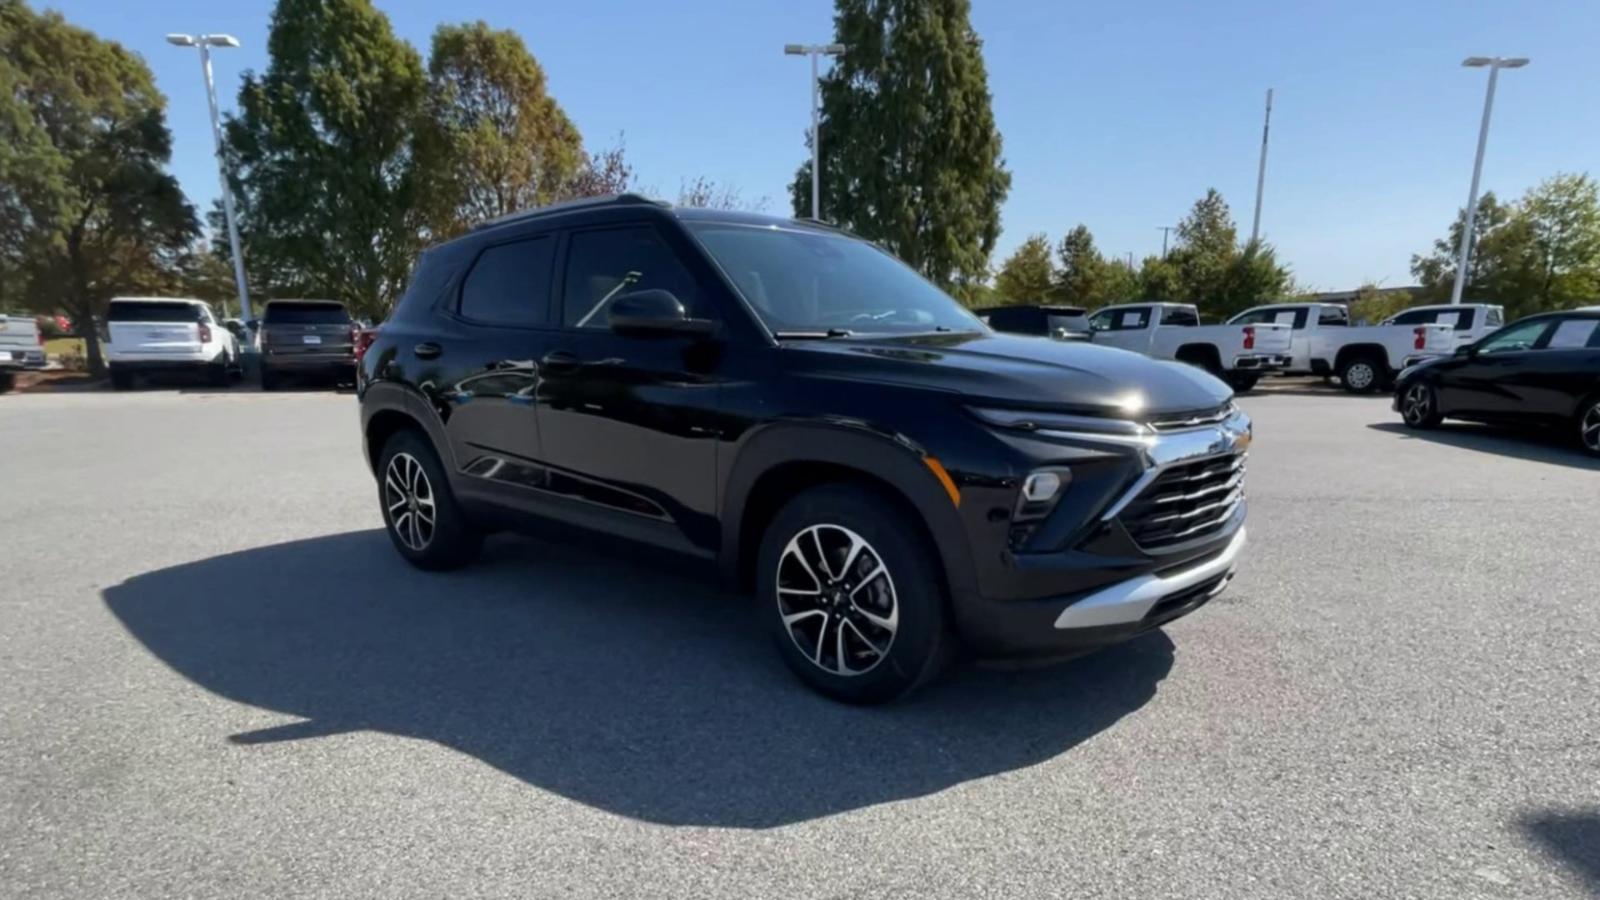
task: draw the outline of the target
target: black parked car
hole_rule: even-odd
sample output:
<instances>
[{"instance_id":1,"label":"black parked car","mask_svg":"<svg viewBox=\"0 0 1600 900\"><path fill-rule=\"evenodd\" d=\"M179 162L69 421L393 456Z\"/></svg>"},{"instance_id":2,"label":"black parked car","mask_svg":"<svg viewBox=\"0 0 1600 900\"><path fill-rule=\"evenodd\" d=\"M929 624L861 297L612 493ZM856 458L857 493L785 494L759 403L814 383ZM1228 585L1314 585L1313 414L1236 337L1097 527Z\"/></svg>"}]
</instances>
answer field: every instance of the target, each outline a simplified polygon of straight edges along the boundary
<instances>
[{"instance_id":1,"label":"black parked car","mask_svg":"<svg viewBox=\"0 0 1600 900\"><path fill-rule=\"evenodd\" d=\"M1394 406L1409 427L1434 428L1446 417L1513 425L1552 426L1568 430L1589 454L1600 457L1600 306L1582 309L1542 314L1524 318L1456 351L1455 355L1422 363L1403 371L1397 380Z\"/></svg>"},{"instance_id":2,"label":"black parked car","mask_svg":"<svg viewBox=\"0 0 1600 900\"><path fill-rule=\"evenodd\" d=\"M259 330L261 388L267 391L275 390L289 377L313 378L338 383L353 380L356 359L355 344L359 329L342 304L327 300L272 300L267 303L261 321L252 324Z\"/></svg>"},{"instance_id":3,"label":"black parked car","mask_svg":"<svg viewBox=\"0 0 1600 900\"><path fill-rule=\"evenodd\" d=\"M961 638L981 655L1064 656L1120 640L1184 615L1223 591L1245 539L1242 476L1251 427L1224 384L1197 369L1112 349L996 334L937 288L875 246L822 225L741 213L677 208L627 195L556 206L499 220L423 254L411 285L362 358L357 378L365 440L390 538L401 555L422 568L448 568L470 560L487 530L551 521L716 562L728 582L753 591L786 662L815 688L838 698L869 703L898 697L935 674Z\"/></svg>"}]
</instances>

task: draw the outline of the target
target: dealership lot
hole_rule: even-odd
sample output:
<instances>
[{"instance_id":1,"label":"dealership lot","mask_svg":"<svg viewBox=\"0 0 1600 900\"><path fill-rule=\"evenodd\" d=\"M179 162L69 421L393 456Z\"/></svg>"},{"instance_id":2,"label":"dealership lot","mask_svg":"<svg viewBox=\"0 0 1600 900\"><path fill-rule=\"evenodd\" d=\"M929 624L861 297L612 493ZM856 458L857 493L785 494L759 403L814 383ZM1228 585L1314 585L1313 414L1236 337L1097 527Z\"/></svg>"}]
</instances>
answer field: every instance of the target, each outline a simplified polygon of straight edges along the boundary
<instances>
[{"instance_id":1,"label":"dealership lot","mask_svg":"<svg viewBox=\"0 0 1600 900\"><path fill-rule=\"evenodd\" d=\"M1250 546L1236 582L1220 600L1163 632L1048 671L1006 672L964 667L900 707L855 710L818 698L783 671L741 598L595 543L496 538L477 567L441 576L406 569L383 536L350 394L193 389L0 397L0 881L7 896L667 896L1586 897L1600 891L1600 468L1563 445L1458 425L1424 436L1402 430L1387 402L1296 384L1245 398L1258 430L1250 461Z\"/></svg>"}]
</instances>

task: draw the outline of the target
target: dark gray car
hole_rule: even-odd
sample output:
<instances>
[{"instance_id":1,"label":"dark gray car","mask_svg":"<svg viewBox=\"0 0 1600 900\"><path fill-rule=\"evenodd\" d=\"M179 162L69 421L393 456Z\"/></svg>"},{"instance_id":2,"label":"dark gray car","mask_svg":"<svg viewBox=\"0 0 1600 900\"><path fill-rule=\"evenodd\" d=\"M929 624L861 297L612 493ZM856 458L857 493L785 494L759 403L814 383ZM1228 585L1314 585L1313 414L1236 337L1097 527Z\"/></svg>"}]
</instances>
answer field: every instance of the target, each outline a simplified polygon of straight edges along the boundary
<instances>
[{"instance_id":1,"label":"dark gray car","mask_svg":"<svg viewBox=\"0 0 1600 900\"><path fill-rule=\"evenodd\" d=\"M275 390L287 376L300 376L341 383L354 381L354 338L357 329L347 310L339 302L324 300L274 300L267 303L262 318L256 323L259 333L261 383L263 390Z\"/></svg>"}]
</instances>

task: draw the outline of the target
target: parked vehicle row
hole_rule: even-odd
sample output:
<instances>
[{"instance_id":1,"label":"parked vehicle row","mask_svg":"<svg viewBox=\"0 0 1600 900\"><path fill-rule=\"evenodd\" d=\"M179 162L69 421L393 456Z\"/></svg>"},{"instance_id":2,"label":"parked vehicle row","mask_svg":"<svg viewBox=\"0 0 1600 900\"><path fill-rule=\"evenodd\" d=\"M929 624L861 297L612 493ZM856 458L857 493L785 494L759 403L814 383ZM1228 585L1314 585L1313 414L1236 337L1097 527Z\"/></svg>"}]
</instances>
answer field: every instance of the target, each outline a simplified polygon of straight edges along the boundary
<instances>
[{"instance_id":1,"label":"parked vehicle row","mask_svg":"<svg viewBox=\"0 0 1600 900\"><path fill-rule=\"evenodd\" d=\"M960 643L981 655L1044 658L1075 654L1152 629L1195 610L1226 589L1245 540L1244 473L1252 426L1224 383L1197 369L1090 344L997 334L917 273L874 245L816 223L725 211L680 209L627 195L552 207L492 223L425 252L408 289L362 358L357 374L364 442L388 534L399 556L422 569L445 569L469 562L487 532L545 522L648 544L714 563L731 584L757 594L761 616L785 662L813 688L846 701L875 702L899 697L935 675Z\"/></svg>"},{"instance_id":2,"label":"parked vehicle row","mask_svg":"<svg viewBox=\"0 0 1600 900\"><path fill-rule=\"evenodd\" d=\"M32 315L22 316L0 314L0 393L9 392L14 385L17 374L28 369L39 369L45 366L45 354L43 349L42 336Z\"/></svg>"}]
</instances>

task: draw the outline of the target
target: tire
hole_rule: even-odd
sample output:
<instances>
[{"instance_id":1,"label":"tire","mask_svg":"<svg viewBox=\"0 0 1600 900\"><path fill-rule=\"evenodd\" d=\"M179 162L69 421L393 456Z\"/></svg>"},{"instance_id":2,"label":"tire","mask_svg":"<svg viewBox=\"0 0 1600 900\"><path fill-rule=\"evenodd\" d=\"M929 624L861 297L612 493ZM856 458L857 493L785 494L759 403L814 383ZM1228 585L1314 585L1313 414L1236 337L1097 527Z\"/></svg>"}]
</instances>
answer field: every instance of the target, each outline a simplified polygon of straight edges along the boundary
<instances>
[{"instance_id":1,"label":"tire","mask_svg":"<svg viewBox=\"0 0 1600 900\"><path fill-rule=\"evenodd\" d=\"M215 387L226 387L229 383L229 370L231 365L225 355L219 362L208 366L206 373L206 380L209 385Z\"/></svg>"},{"instance_id":2,"label":"tire","mask_svg":"<svg viewBox=\"0 0 1600 900\"><path fill-rule=\"evenodd\" d=\"M1247 373L1235 372L1228 375L1226 380L1236 393L1243 393L1252 390L1260 380L1261 376L1255 373Z\"/></svg>"},{"instance_id":3,"label":"tire","mask_svg":"<svg viewBox=\"0 0 1600 900\"><path fill-rule=\"evenodd\" d=\"M459 567L473 560L480 550L483 536L469 521L452 493L443 467L429 440L416 430L401 430L389 438L379 455L377 483L378 496L388 535L398 552L411 564L424 570L445 570ZM427 513L431 509L434 521L427 522Z\"/></svg>"},{"instance_id":4,"label":"tire","mask_svg":"<svg viewBox=\"0 0 1600 900\"><path fill-rule=\"evenodd\" d=\"M262 391L269 392L277 390L280 385L280 380L278 375L263 365L260 371L260 386Z\"/></svg>"},{"instance_id":5,"label":"tire","mask_svg":"<svg viewBox=\"0 0 1600 900\"><path fill-rule=\"evenodd\" d=\"M0 394L8 393L15 387L15 377L14 373L8 371L0 372Z\"/></svg>"},{"instance_id":6,"label":"tire","mask_svg":"<svg viewBox=\"0 0 1600 900\"><path fill-rule=\"evenodd\" d=\"M1592 457L1600 458L1600 395L1589 397L1580 408L1577 418L1579 444L1586 454Z\"/></svg>"},{"instance_id":7,"label":"tire","mask_svg":"<svg viewBox=\"0 0 1600 900\"><path fill-rule=\"evenodd\" d=\"M1408 427L1421 430L1433 429L1439 425L1443 418L1439 409L1437 393L1433 386L1421 380L1413 380L1403 391L1399 404L1403 422Z\"/></svg>"},{"instance_id":8,"label":"tire","mask_svg":"<svg viewBox=\"0 0 1600 900\"><path fill-rule=\"evenodd\" d=\"M1346 391L1356 394L1370 394L1379 389L1384 381L1386 367L1380 360L1368 355L1351 356L1339 367L1338 376L1342 385Z\"/></svg>"},{"instance_id":9,"label":"tire","mask_svg":"<svg viewBox=\"0 0 1600 900\"><path fill-rule=\"evenodd\" d=\"M784 661L800 679L825 696L848 703L871 704L900 699L941 672L955 645L949 630L946 593L937 552L921 532L918 520L904 512L894 497L855 485L825 485L800 493L778 512L761 539L756 570L758 604ZM842 570L839 579L832 578L834 566Z\"/></svg>"},{"instance_id":10,"label":"tire","mask_svg":"<svg viewBox=\"0 0 1600 900\"><path fill-rule=\"evenodd\" d=\"M113 389L119 391L125 391L131 389L133 385L133 374L129 372L119 370L115 367L110 368L110 382Z\"/></svg>"}]
</instances>

